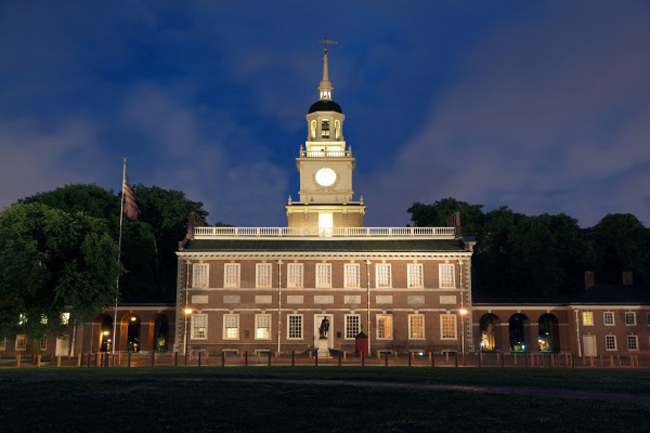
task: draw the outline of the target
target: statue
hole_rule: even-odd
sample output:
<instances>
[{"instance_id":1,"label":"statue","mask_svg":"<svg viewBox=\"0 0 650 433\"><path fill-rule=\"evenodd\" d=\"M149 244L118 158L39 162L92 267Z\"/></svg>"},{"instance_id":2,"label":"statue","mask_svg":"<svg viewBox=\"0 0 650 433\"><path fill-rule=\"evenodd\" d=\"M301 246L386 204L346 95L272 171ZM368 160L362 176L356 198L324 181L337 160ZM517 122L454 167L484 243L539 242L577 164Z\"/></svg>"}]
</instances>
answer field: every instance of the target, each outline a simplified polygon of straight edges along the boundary
<instances>
[{"instance_id":1,"label":"statue","mask_svg":"<svg viewBox=\"0 0 650 433\"><path fill-rule=\"evenodd\" d=\"M321 323L319 328L320 338L323 339L327 339L327 334L329 330L329 321L327 317L324 317Z\"/></svg>"}]
</instances>

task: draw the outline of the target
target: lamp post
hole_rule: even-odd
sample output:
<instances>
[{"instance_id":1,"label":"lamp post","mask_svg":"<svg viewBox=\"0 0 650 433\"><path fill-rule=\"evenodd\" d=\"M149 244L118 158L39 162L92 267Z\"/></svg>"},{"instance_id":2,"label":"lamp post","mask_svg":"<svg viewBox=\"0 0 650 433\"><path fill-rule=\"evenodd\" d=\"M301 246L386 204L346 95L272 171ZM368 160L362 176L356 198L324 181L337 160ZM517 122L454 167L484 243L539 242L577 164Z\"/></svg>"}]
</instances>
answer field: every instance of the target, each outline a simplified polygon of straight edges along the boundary
<instances>
[{"instance_id":1,"label":"lamp post","mask_svg":"<svg viewBox=\"0 0 650 433\"><path fill-rule=\"evenodd\" d=\"M184 346L183 355L185 356L187 355L188 343L188 324L189 318L192 313L192 309L190 308L185 308L183 312L184 312L185 318L184 335L183 348Z\"/></svg>"},{"instance_id":2,"label":"lamp post","mask_svg":"<svg viewBox=\"0 0 650 433\"><path fill-rule=\"evenodd\" d=\"M459 312L461 316L461 334L462 354L464 358L465 352L465 328L466 330L465 321L466 317L468 313L467 309L463 307L459 310Z\"/></svg>"}]
</instances>

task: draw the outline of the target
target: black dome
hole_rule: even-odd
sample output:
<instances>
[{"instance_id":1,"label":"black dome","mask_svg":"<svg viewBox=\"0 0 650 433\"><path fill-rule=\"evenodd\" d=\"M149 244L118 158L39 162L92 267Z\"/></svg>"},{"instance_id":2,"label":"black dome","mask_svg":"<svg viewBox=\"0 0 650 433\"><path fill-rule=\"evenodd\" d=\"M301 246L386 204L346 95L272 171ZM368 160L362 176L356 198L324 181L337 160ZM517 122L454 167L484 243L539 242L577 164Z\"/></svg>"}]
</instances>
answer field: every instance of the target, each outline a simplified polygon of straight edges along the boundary
<instances>
[{"instance_id":1,"label":"black dome","mask_svg":"<svg viewBox=\"0 0 650 433\"><path fill-rule=\"evenodd\" d=\"M319 111L334 111L342 114L342 110L340 105L333 101L329 100L319 100L310 106L308 113L311 113Z\"/></svg>"}]
</instances>

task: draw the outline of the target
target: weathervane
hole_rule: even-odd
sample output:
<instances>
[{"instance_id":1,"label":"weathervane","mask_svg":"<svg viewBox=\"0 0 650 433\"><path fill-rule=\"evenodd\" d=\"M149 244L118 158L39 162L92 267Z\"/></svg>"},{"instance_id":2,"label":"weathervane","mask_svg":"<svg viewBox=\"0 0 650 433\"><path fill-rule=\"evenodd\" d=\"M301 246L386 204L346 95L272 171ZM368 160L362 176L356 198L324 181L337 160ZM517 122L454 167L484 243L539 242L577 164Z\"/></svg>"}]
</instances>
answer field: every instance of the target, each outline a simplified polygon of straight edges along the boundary
<instances>
[{"instance_id":1,"label":"weathervane","mask_svg":"<svg viewBox=\"0 0 650 433\"><path fill-rule=\"evenodd\" d=\"M328 45L332 44L336 44L339 42L332 40L328 40L327 35L324 35L324 39L318 42L324 45L324 53L326 54L328 50Z\"/></svg>"}]
</instances>

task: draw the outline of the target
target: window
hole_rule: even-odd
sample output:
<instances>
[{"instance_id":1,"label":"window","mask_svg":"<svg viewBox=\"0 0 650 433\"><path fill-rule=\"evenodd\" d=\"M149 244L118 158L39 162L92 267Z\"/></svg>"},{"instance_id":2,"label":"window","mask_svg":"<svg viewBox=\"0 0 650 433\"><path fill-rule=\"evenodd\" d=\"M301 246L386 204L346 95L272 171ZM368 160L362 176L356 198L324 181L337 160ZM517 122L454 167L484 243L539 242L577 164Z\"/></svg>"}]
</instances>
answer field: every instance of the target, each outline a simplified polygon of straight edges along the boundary
<instances>
[{"instance_id":1,"label":"window","mask_svg":"<svg viewBox=\"0 0 650 433\"><path fill-rule=\"evenodd\" d=\"M376 264L376 288L391 288L391 264Z\"/></svg>"},{"instance_id":2,"label":"window","mask_svg":"<svg viewBox=\"0 0 650 433\"><path fill-rule=\"evenodd\" d=\"M235 314L226 314L222 317L224 317L224 330L223 339L239 339L239 315Z\"/></svg>"},{"instance_id":3,"label":"window","mask_svg":"<svg viewBox=\"0 0 650 433\"><path fill-rule=\"evenodd\" d=\"M454 268L455 270L454 264L439 264L439 288L455 288L455 275Z\"/></svg>"},{"instance_id":4,"label":"window","mask_svg":"<svg viewBox=\"0 0 650 433\"><path fill-rule=\"evenodd\" d=\"M271 288L272 282L272 263L257 263L256 266L256 288Z\"/></svg>"},{"instance_id":5,"label":"window","mask_svg":"<svg viewBox=\"0 0 650 433\"><path fill-rule=\"evenodd\" d=\"M359 334L360 330L360 315L345 315L345 339L350 340L355 339L358 334Z\"/></svg>"},{"instance_id":6,"label":"window","mask_svg":"<svg viewBox=\"0 0 650 433\"><path fill-rule=\"evenodd\" d=\"M389 340L393 338L392 315L377 315L376 321L377 323L377 339L384 340Z\"/></svg>"},{"instance_id":7,"label":"window","mask_svg":"<svg viewBox=\"0 0 650 433\"><path fill-rule=\"evenodd\" d=\"M7 338L5 337L0 337L0 351L2 351L6 350L6 346Z\"/></svg>"},{"instance_id":8,"label":"window","mask_svg":"<svg viewBox=\"0 0 650 433\"><path fill-rule=\"evenodd\" d=\"M68 325L69 323L70 318L70 314L69 312L65 312L61 314L61 324L64 325Z\"/></svg>"},{"instance_id":9,"label":"window","mask_svg":"<svg viewBox=\"0 0 650 433\"><path fill-rule=\"evenodd\" d=\"M624 318L625 316L625 322L626 326L636 326L636 314L633 312L625 312Z\"/></svg>"},{"instance_id":10,"label":"window","mask_svg":"<svg viewBox=\"0 0 650 433\"><path fill-rule=\"evenodd\" d=\"M20 313L19 316L18 324L19 326L24 325L27 321L27 317L24 313Z\"/></svg>"},{"instance_id":11,"label":"window","mask_svg":"<svg viewBox=\"0 0 650 433\"><path fill-rule=\"evenodd\" d=\"M446 340L456 340L457 336L456 315L450 314L444 314L440 316L441 324L441 339Z\"/></svg>"},{"instance_id":12,"label":"window","mask_svg":"<svg viewBox=\"0 0 650 433\"><path fill-rule=\"evenodd\" d=\"M628 334L627 339L628 350L638 350L638 337L635 335L629 335Z\"/></svg>"},{"instance_id":13,"label":"window","mask_svg":"<svg viewBox=\"0 0 650 433\"><path fill-rule=\"evenodd\" d=\"M255 322L256 320L255 327L256 327L255 336L256 339L271 339L271 315L267 314L257 314L255 317Z\"/></svg>"},{"instance_id":14,"label":"window","mask_svg":"<svg viewBox=\"0 0 650 433\"><path fill-rule=\"evenodd\" d=\"M321 124L322 139L323 138L329 138L330 136L330 121L328 120L323 120Z\"/></svg>"},{"instance_id":15,"label":"window","mask_svg":"<svg viewBox=\"0 0 650 433\"><path fill-rule=\"evenodd\" d=\"M207 314L194 314L191 319L191 339L207 339Z\"/></svg>"},{"instance_id":16,"label":"window","mask_svg":"<svg viewBox=\"0 0 650 433\"><path fill-rule=\"evenodd\" d=\"M48 339L47 335L43 335L40 339L39 346L41 351L43 351L47 350L48 343Z\"/></svg>"},{"instance_id":17,"label":"window","mask_svg":"<svg viewBox=\"0 0 650 433\"><path fill-rule=\"evenodd\" d=\"M407 288L421 288L424 286L423 279L423 264L407 264Z\"/></svg>"},{"instance_id":18,"label":"window","mask_svg":"<svg viewBox=\"0 0 650 433\"><path fill-rule=\"evenodd\" d=\"M41 316L40 323L44 325L47 325L48 321L48 317L46 315L42 314Z\"/></svg>"},{"instance_id":19,"label":"window","mask_svg":"<svg viewBox=\"0 0 650 433\"><path fill-rule=\"evenodd\" d=\"M418 314L409 315L409 339L414 340L424 340L424 315Z\"/></svg>"},{"instance_id":20,"label":"window","mask_svg":"<svg viewBox=\"0 0 650 433\"><path fill-rule=\"evenodd\" d=\"M16 335L15 348L16 351L22 351L26 349L26 344L27 340L26 335Z\"/></svg>"},{"instance_id":21,"label":"window","mask_svg":"<svg viewBox=\"0 0 650 433\"><path fill-rule=\"evenodd\" d=\"M208 264L193 264L193 287L198 288L208 288Z\"/></svg>"},{"instance_id":22,"label":"window","mask_svg":"<svg viewBox=\"0 0 650 433\"><path fill-rule=\"evenodd\" d=\"M240 288L240 263L225 263L224 266L224 288Z\"/></svg>"},{"instance_id":23,"label":"window","mask_svg":"<svg viewBox=\"0 0 650 433\"><path fill-rule=\"evenodd\" d=\"M614 326L615 324L614 313L612 312L605 312L603 313L603 317L604 325L607 326Z\"/></svg>"},{"instance_id":24,"label":"window","mask_svg":"<svg viewBox=\"0 0 650 433\"><path fill-rule=\"evenodd\" d=\"M288 339L292 339L297 340L303 338L303 315L288 315Z\"/></svg>"},{"instance_id":25,"label":"window","mask_svg":"<svg viewBox=\"0 0 650 433\"><path fill-rule=\"evenodd\" d=\"M331 264L323 263L316 263L316 288L331 288L332 286Z\"/></svg>"},{"instance_id":26,"label":"window","mask_svg":"<svg viewBox=\"0 0 650 433\"><path fill-rule=\"evenodd\" d=\"M347 288L360 288L360 264L344 264L344 286Z\"/></svg>"},{"instance_id":27,"label":"window","mask_svg":"<svg viewBox=\"0 0 650 433\"><path fill-rule=\"evenodd\" d=\"M614 335L606 335L606 350L609 351L616 351L617 349L617 345L616 336Z\"/></svg>"},{"instance_id":28,"label":"window","mask_svg":"<svg viewBox=\"0 0 650 433\"><path fill-rule=\"evenodd\" d=\"M311 129L311 139L314 140L315 140L316 136L317 122L314 120L312 120L310 125Z\"/></svg>"},{"instance_id":29,"label":"window","mask_svg":"<svg viewBox=\"0 0 650 433\"><path fill-rule=\"evenodd\" d=\"M340 140L341 134L341 127L340 122L339 120L335 120L335 138L336 140Z\"/></svg>"},{"instance_id":30,"label":"window","mask_svg":"<svg viewBox=\"0 0 650 433\"><path fill-rule=\"evenodd\" d=\"M303 264L295 263L289 263L287 266L287 288L299 288L303 287Z\"/></svg>"},{"instance_id":31,"label":"window","mask_svg":"<svg viewBox=\"0 0 650 433\"><path fill-rule=\"evenodd\" d=\"M583 326L593 326L594 324L593 316L593 312L583 312L582 314Z\"/></svg>"}]
</instances>

